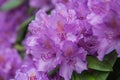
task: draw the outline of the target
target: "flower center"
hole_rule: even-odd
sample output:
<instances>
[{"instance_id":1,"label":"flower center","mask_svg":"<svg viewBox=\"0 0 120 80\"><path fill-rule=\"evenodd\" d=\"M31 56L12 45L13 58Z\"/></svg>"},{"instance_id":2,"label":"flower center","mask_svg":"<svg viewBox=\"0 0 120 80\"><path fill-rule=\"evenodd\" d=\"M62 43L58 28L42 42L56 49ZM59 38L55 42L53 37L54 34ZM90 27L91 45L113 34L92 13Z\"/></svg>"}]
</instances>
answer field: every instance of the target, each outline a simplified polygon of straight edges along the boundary
<instances>
[{"instance_id":1,"label":"flower center","mask_svg":"<svg viewBox=\"0 0 120 80\"><path fill-rule=\"evenodd\" d=\"M33 73L32 72L29 78L31 80L37 80L35 74Z\"/></svg>"},{"instance_id":2,"label":"flower center","mask_svg":"<svg viewBox=\"0 0 120 80\"><path fill-rule=\"evenodd\" d=\"M61 40L61 41L64 40L65 40L66 36L66 34L64 30L64 26L59 20L57 23L57 34Z\"/></svg>"}]
</instances>

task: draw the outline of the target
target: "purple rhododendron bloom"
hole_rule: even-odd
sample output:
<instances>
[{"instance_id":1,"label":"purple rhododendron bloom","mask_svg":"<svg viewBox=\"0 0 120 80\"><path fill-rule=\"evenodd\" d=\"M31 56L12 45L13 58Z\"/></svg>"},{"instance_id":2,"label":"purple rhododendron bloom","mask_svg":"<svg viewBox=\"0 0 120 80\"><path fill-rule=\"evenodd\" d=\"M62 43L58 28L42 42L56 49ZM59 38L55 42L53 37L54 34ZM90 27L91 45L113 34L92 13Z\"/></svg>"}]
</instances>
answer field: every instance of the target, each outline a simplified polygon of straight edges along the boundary
<instances>
[{"instance_id":1,"label":"purple rhododendron bloom","mask_svg":"<svg viewBox=\"0 0 120 80\"><path fill-rule=\"evenodd\" d=\"M18 34L16 34L19 27L23 21L27 18L28 14L26 14L26 11L27 7L26 6L22 6L20 7L19 7L15 9L8 11L5 12L1 11L0 12L0 18L1 16L0 21L0 37L1 35L0 40L0 44L9 45L10 43L10 45L14 43L15 43L16 39L16 35Z\"/></svg>"},{"instance_id":2,"label":"purple rhododendron bloom","mask_svg":"<svg viewBox=\"0 0 120 80\"><path fill-rule=\"evenodd\" d=\"M73 70L79 73L83 72L82 71L87 69L86 58L87 53L84 49L76 47L78 46L76 45L72 42L68 41L66 41L65 43L64 41L63 47L63 51L64 51L63 55L63 59L61 64L60 67L60 74L63 78L64 77L65 80L70 80L71 78L71 77Z\"/></svg>"},{"instance_id":3,"label":"purple rhododendron bloom","mask_svg":"<svg viewBox=\"0 0 120 80\"><path fill-rule=\"evenodd\" d=\"M62 4L58 4L58 6L56 6L56 9L52 11L50 15L48 15L42 10L38 11L38 12L36 15L36 17L29 26L29 30L30 32L28 37L25 42L26 47L27 51L28 54L32 54L33 57L37 64L36 65L38 70L41 71L48 72L52 70L58 65L60 65L60 74L65 80L69 80L71 77L73 70L78 71L76 72L81 73L82 71L87 69L86 57L87 53L83 48L78 46L79 38L80 40L83 36L82 32L83 30L83 28L79 22L79 19L77 19L76 12L72 9L67 8L66 6Z\"/></svg>"},{"instance_id":4,"label":"purple rhododendron bloom","mask_svg":"<svg viewBox=\"0 0 120 80\"><path fill-rule=\"evenodd\" d=\"M97 25L96 24L102 23L103 19L104 16L107 15L108 12L110 8L110 1L108 0L88 0L88 3L87 4L90 11L90 14L88 15L87 16L88 21L93 25Z\"/></svg>"},{"instance_id":5,"label":"purple rhododendron bloom","mask_svg":"<svg viewBox=\"0 0 120 80\"><path fill-rule=\"evenodd\" d=\"M49 80L46 74L42 72L38 72L35 67L30 67L26 65L22 65L21 69L20 69L17 71L16 72L15 80Z\"/></svg>"},{"instance_id":6,"label":"purple rhododendron bloom","mask_svg":"<svg viewBox=\"0 0 120 80\"><path fill-rule=\"evenodd\" d=\"M18 68L20 68L21 63L21 59L18 53L15 49L6 47L0 47L0 80L7 80L13 78L14 78L15 72Z\"/></svg>"},{"instance_id":7,"label":"purple rhododendron bloom","mask_svg":"<svg viewBox=\"0 0 120 80\"><path fill-rule=\"evenodd\" d=\"M77 44L81 47L83 47L87 52L88 50L89 55L96 56L98 55L97 51L99 47L98 48L99 44L98 37L94 35L93 34L91 27L90 25L90 28L86 29L84 29L84 34L83 32L84 37L79 40L79 44ZM87 26L89 25L88 23Z\"/></svg>"},{"instance_id":8,"label":"purple rhododendron bloom","mask_svg":"<svg viewBox=\"0 0 120 80\"><path fill-rule=\"evenodd\" d=\"M85 20L86 18L86 17L90 11L88 10L87 3L88 0L52 0L53 4L58 5L58 3L63 3L66 7L70 9L74 9L76 13L78 18L81 20Z\"/></svg>"},{"instance_id":9,"label":"purple rhododendron bloom","mask_svg":"<svg viewBox=\"0 0 120 80\"><path fill-rule=\"evenodd\" d=\"M29 54L27 55L26 55L23 63L21 67L22 68L20 68L16 71L15 80L49 80L47 74L48 73L40 72L39 72L35 66L34 61L31 55Z\"/></svg>"},{"instance_id":10,"label":"purple rhododendron bloom","mask_svg":"<svg viewBox=\"0 0 120 80\"><path fill-rule=\"evenodd\" d=\"M86 61L87 56L93 56L98 58L101 62L106 54L108 54L114 50L118 53L118 57L120 57L120 10L119 12L120 6L120 0L26 0L21 4L16 4L15 8L5 11L0 10L0 67L0 80L7 80L11 79L18 80L62 80L62 79L66 80L70 80L72 78L73 70L79 74L88 69L87 64L87 59ZM18 49L22 54L24 48L21 46L22 40L26 50L26 52L24 56L24 60L22 61L19 54L14 47ZM19 28L23 29L23 34L25 35L20 36L21 41L16 41L17 35L19 35ZM35 11L38 11L35 16L35 20L34 18L29 25L29 20L32 20L31 16L28 20L29 15L34 16ZM4 5L8 0L0 0L0 7ZM20 26L24 21L26 20L22 27L20 28ZM28 34L26 35L27 29L28 29ZM26 36L25 40L22 39ZM28 28L27 27L28 24Z\"/></svg>"},{"instance_id":11,"label":"purple rhododendron bloom","mask_svg":"<svg viewBox=\"0 0 120 80\"><path fill-rule=\"evenodd\" d=\"M120 49L119 51L120 43L119 45L120 41L120 38L119 40L120 34L119 35L120 29L120 22L119 24L120 19L119 17L120 15L118 10L116 10L116 8L120 8L120 6L117 2L117 0L112 0L114 1L109 2L109 8L106 10L103 11L107 11L101 15L103 15L105 16L101 17L100 14L96 14L99 16L100 16L98 19L99 20L95 20L95 18L90 17L94 20L93 21L98 21L93 23L90 22L93 26L94 24L93 29L93 34L97 36L98 38L99 44L100 42L99 47L97 53L98 51L98 57L101 61L103 59L104 55L109 53L115 49L116 49L116 50L118 54L119 57L120 53ZM106 7L108 6L104 7L104 10Z\"/></svg>"},{"instance_id":12,"label":"purple rhododendron bloom","mask_svg":"<svg viewBox=\"0 0 120 80\"><path fill-rule=\"evenodd\" d=\"M28 16L27 12L26 14L27 7L24 5L20 5L22 6L19 6L13 9L6 11L2 11L1 9L0 14L0 80L8 80L14 78L16 70L21 67L22 62L21 58L19 54L16 50L16 49L13 48L13 44L15 44L17 33L17 31L19 27ZM4 0L4 2L2 2L1 1L0 6L3 5L5 4L3 3L7 3L5 2L9 0Z\"/></svg>"}]
</instances>

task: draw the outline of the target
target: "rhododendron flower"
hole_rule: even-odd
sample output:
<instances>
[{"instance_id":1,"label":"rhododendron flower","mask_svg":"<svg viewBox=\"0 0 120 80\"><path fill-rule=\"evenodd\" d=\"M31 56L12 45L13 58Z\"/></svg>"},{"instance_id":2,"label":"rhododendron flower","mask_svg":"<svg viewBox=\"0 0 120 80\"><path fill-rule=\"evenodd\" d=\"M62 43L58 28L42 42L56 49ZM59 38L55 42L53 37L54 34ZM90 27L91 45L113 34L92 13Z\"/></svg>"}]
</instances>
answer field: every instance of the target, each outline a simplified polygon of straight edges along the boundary
<instances>
[{"instance_id":1,"label":"rhododendron flower","mask_svg":"<svg viewBox=\"0 0 120 80\"><path fill-rule=\"evenodd\" d=\"M28 54L32 54L32 55L37 63L36 65L38 70L41 71L48 72L52 70L58 65L60 65L60 74L65 80L69 80L74 69L76 72L81 73L82 71L87 69L86 57L87 53L82 47L80 47L77 45L79 41L83 36L82 31L83 31L83 27L77 18L76 13L73 9L70 9L65 6L62 4L58 4L58 5L55 10L52 11L50 15L48 15L42 10L38 11L38 12L36 15L36 17L29 26L29 30L30 32L28 37L25 42L26 47L27 51Z\"/></svg>"},{"instance_id":2,"label":"rhododendron flower","mask_svg":"<svg viewBox=\"0 0 120 80\"><path fill-rule=\"evenodd\" d=\"M120 30L120 26L119 21L120 21L119 17L115 16L118 15L113 12L111 12L104 18L104 22L101 24L100 24L93 28L94 34L97 35L100 42L100 46L98 52L99 56L98 57L99 59L103 59L104 55L107 54L115 49L117 50L118 54L120 54L119 50L120 44L119 45L120 41L119 39L120 33L119 35Z\"/></svg>"},{"instance_id":3,"label":"rhododendron flower","mask_svg":"<svg viewBox=\"0 0 120 80\"><path fill-rule=\"evenodd\" d=\"M90 12L87 5L88 0L52 0L53 4L58 5L58 3L63 3L66 7L70 9L74 9L76 13L78 18L81 20L85 20L87 15L90 13Z\"/></svg>"},{"instance_id":4,"label":"rhododendron flower","mask_svg":"<svg viewBox=\"0 0 120 80\"><path fill-rule=\"evenodd\" d=\"M49 80L50 78L47 72L39 71L35 65L35 61L33 56L30 54L26 54L25 57L24 61L20 68L16 71L15 80Z\"/></svg>"},{"instance_id":5,"label":"rhododendron flower","mask_svg":"<svg viewBox=\"0 0 120 80\"><path fill-rule=\"evenodd\" d=\"M8 80L9 79L14 78L15 72L18 68L20 68L21 63L21 59L19 55L16 50L11 48L5 47L0 47L0 79L4 80Z\"/></svg>"},{"instance_id":6,"label":"rhododendron flower","mask_svg":"<svg viewBox=\"0 0 120 80\"><path fill-rule=\"evenodd\" d=\"M74 71L80 74L89 67L91 69L100 70L98 71L93 71L93 73L102 70L101 64L99 68L99 63L95 65L92 65L90 60L87 68L87 59L86 61L87 56L91 56L97 57L101 62L106 54L108 54L114 50L118 53L118 57L120 57L120 11L119 13L120 5L120 0L25 0L25 3L22 4L12 8L12 5L10 5L12 9L5 11L0 11L0 48L0 80L6 80L10 79L21 80L60 80L64 79L65 80L69 80L77 76L73 71ZM21 45L22 41L26 49L23 62L22 61L17 51L13 49L14 45L20 52L23 52ZM23 25L20 29L26 34L22 36L20 43L16 40L18 30L21 24ZM35 16L35 19L29 24L30 19L24 21L31 13L38 11ZM0 6L5 5L3 4L10 0L0 0ZM23 42L23 38L26 36L25 40ZM28 33L26 35L27 29L28 29ZM89 61L90 57L88 57ZM17 48L16 44L18 45ZM104 65L104 60L103 63ZM28 24L28 28L27 27ZM20 38L21 39L21 35Z\"/></svg>"},{"instance_id":7,"label":"rhododendron flower","mask_svg":"<svg viewBox=\"0 0 120 80\"><path fill-rule=\"evenodd\" d=\"M120 44L120 38L119 40L120 34L119 35L120 29L120 25L119 21L120 21L119 15L120 17L119 11L118 11L114 8L118 8L118 7L120 8L119 4L117 4L116 1L118 0L114 0L114 1L109 2L109 9L103 14L107 14L103 16L105 17L101 17L102 22L98 20L99 23L92 24L92 23L90 24L94 25L93 28L93 34L97 36L100 43L99 45L98 52L98 57L101 61L103 59L104 55L109 53L115 49L116 49L116 50L118 54L119 57L120 53L119 49L120 45L119 42ZM114 7L113 4L114 4L116 3L116 5ZM99 15L98 13L97 15ZM94 19L93 17L92 19ZM111 6L113 7L110 7Z\"/></svg>"},{"instance_id":8,"label":"rhododendron flower","mask_svg":"<svg viewBox=\"0 0 120 80\"><path fill-rule=\"evenodd\" d=\"M38 72L35 67L31 67L27 65L22 65L21 69L17 70L16 73L15 80L49 80L46 74L41 72Z\"/></svg>"},{"instance_id":9,"label":"rhododendron flower","mask_svg":"<svg viewBox=\"0 0 120 80\"><path fill-rule=\"evenodd\" d=\"M109 11L110 7L110 1L108 0L88 0L88 3L87 4L90 11L90 14L88 15L87 16L88 21L93 25L95 25L103 22L103 17L106 16Z\"/></svg>"},{"instance_id":10,"label":"rhododendron flower","mask_svg":"<svg viewBox=\"0 0 120 80\"><path fill-rule=\"evenodd\" d=\"M17 8L9 11L5 11L4 13L4 11L0 11L0 18L1 16L0 21L0 37L1 35L0 40L0 44L9 45L10 43L10 45L14 43L15 43L16 39L17 31L19 27L28 16L28 14L26 14L26 11L27 7L25 6L21 6Z\"/></svg>"},{"instance_id":11,"label":"rhododendron flower","mask_svg":"<svg viewBox=\"0 0 120 80\"><path fill-rule=\"evenodd\" d=\"M84 49L76 47L78 46L73 43L69 41L66 41L63 45L63 49L64 53L63 54L63 58L62 62L60 66L60 74L63 78L64 77L65 80L70 80L71 78L71 77L73 70L79 73L83 72L82 71L87 69L86 58L87 53Z\"/></svg>"}]
</instances>

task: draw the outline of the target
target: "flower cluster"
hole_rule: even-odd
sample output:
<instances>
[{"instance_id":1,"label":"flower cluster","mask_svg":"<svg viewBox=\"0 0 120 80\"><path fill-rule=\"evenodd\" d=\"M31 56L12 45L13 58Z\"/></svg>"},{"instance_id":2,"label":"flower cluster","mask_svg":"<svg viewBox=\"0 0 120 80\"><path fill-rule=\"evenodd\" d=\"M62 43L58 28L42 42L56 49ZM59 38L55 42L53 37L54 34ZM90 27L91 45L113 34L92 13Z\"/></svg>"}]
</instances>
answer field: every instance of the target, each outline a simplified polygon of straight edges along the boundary
<instances>
[{"instance_id":1,"label":"flower cluster","mask_svg":"<svg viewBox=\"0 0 120 80\"><path fill-rule=\"evenodd\" d=\"M103 60L104 56L109 53L115 49L118 53L118 55L120 51L119 48L120 44L119 33L120 28L119 21L120 21L118 16L120 15L119 11L117 10L120 8L119 3L117 0L52 0L53 4L55 5L55 9L51 11L52 12L48 15L44 10L39 10L36 15L35 20L34 20L30 23L28 28L29 32L27 37L25 41L25 45L27 50L26 53L32 55L32 58L35 62L36 69L41 72L47 72L47 73L54 69L54 68L59 67L58 71L60 76L61 76L66 80L70 80L73 71L77 71L75 72L80 73L84 70L87 70L87 66L86 57L88 55L92 55L98 57L99 60Z\"/></svg>"},{"instance_id":2,"label":"flower cluster","mask_svg":"<svg viewBox=\"0 0 120 80\"><path fill-rule=\"evenodd\" d=\"M15 43L17 34L16 34L18 30L19 27L23 21L27 18L28 14L26 13L27 11L26 12L27 8L24 4L23 6L21 6L17 8L7 11L0 11L0 18L1 16L0 21L0 25L1 23L0 28L0 37L1 35L0 40L0 44L6 45L10 45L10 47L12 43L13 45Z\"/></svg>"},{"instance_id":3,"label":"flower cluster","mask_svg":"<svg viewBox=\"0 0 120 80\"><path fill-rule=\"evenodd\" d=\"M49 80L46 73L40 72L37 71L35 66L34 65L34 60L33 62L30 56L26 56L25 59L25 60L22 66L20 67L22 68L20 68L16 71L15 80Z\"/></svg>"},{"instance_id":4,"label":"flower cluster","mask_svg":"<svg viewBox=\"0 0 120 80\"><path fill-rule=\"evenodd\" d=\"M119 7L120 9L120 4L119 6L120 1L116 0L109 1L110 0L106 1L100 1L102 2L94 1L95 2L90 1L89 4L89 5L94 4L89 8L91 8L91 12L92 11L90 15L88 15L89 24L90 22L92 26L93 24L93 29L92 27L94 35L96 35L98 37L99 45L98 51L97 51L99 56L97 57L101 60L103 59L104 55L109 53L115 49L117 52L119 57L120 55L120 32L119 34L120 30L120 22L119 24L120 18L120 14L118 10ZM95 18L92 18L93 17Z\"/></svg>"},{"instance_id":5,"label":"flower cluster","mask_svg":"<svg viewBox=\"0 0 120 80\"><path fill-rule=\"evenodd\" d=\"M25 1L20 0L21 2L16 4L15 8L13 8L9 5L10 6L9 10L4 11L0 11L0 63L0 80L7 80L11 79L16 80L71 80L73 72L74 71L79 74L88 69L87 55L93 56L97 58L101 61L103 60L105 55L108 54L114 50L118 53L118 57L120 57L120 11L119 13L120 5L120 0L23 0ZM24 27L24 30L28 29L28 32L29 33L23 32L25 40L21 39L20 43L16 42L18 35L19 35L18 30L21 24L23 25L22 28ZM18 52L14 47L16 45L24 45L26 51L24 55L24 60L22 60ZM10 0L0 0L0 9L7 1L9 3ZM34 13L36 13L34 21L33 19L29 25L29 20L25 20L33 15L34 18ZM17 50L20 52L22 51ZM28 28L27 27L28 24Z\"/></svg>"},{"instance_id":6,"label":"flower cluster","mask_svg":"<svg viewBox=\"0 0 120 80\"><path fill-rule=\"evenodd\" d=\"M26 19L28 14L26 14L26 9L28 8L24 5L20 5L22 6L17 6L19 7L6 11L2 11L1 9L0 14L0 80L8 80L12 78L14 78L16 70L21 67L22 62L21 58L17 50L13 48L16 41L17 33L17 31L22 22ZM7 1L5 0L0 0L4 2L0 2L0 7L4 5Z\"/></svg>"},{"instance_id":7,"label":"flower cluster","mask_svg":"<svg viewBox=\"0 0 120 80\"><path fill-rule=\"evenodd\" d=\"M20 69L21 62L22 64L21 59L18 53L15 49L7 47L0 47L0 80L8 80L12 78L14 78L15 72L19 67Z\"/></svg>"}]
</instances>

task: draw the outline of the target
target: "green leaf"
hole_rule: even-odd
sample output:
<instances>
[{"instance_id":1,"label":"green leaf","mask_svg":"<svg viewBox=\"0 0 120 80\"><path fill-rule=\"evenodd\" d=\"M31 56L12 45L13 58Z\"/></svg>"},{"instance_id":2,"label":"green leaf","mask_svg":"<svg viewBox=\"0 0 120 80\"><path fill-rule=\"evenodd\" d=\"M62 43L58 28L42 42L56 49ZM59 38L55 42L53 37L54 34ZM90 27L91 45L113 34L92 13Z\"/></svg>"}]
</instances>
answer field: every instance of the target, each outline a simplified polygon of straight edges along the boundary
<instances>
[{"instance_id":1,"label":"green leaf","mask_svg":"<svg viewBox=\"0 0 120 80\"><path fill-rule=\"evenodd\" d=\"M83 74L78 74L75 72L74 72L71 80L95 80L94 76L92 76L89 74L85 72L81 73Z\"/></svg>"},{"instance_id":2,"label":"green leaf","mask_svg":"<svg viewBox=\"0 0 120 80\"><path fill-rule=\"evenodd\" d=\"M13 47L19 51L24 51L25 49L23 45L21 45L17 44Z\"/></svg>"},{"instance_id":3,"label":"green leaf","mask_svg":"<svg viewBox=\"0 0 120 80\"><path fill-rule=\"evenodd\" d=\"M78 74L74 72L71 80L106 80L107 76L108 76L109 72L107 72L95 71L91 72L93 73L85 71L83 72L81 73L83 74Z\"/></svg>"},{"instance_id":4,"label":"green leaf","mask_svg":"<svg viewBox=\"0 0 120 80\"><path fill-rule=\"evenodd\" d=\"M31 17L26 20L26 21L21 24L21 26L19 30L21 30L25 28L34 18L34 16L31 16Z\"/></svg>"},{"instance_id":5,"label":"green leaf","mask_svg":"<svg viewBox=\"0 0 120 80\"><path fill-rule=\"evenodd\" d=\"M112 71L113 70L112 67L113 69L113 64L114 64L117 58L117 55L114 50L113 52L105 56L104 60L103 61L99 61L96 57L91 56L87 56L88 66L88 68L101 71Z\"/></svg>"},{"instance_id":6,"label":"green leaf","mask_svg":"<svg viewBox=\"0 0 120 80\"><path fill-rule=\"evenodd\" d=\"M112 71L112 68L110 64L105 61L100 62L97 58L90 56L87 57L88 63L88 68L101 71Z\"/></svg>"},{"instance_id":7,"label":"green leaf","mask_svg":"<svg viewBox=\"0 0 120 80\"><path fill-rule=\"evenodd\" d=\"M110 72L104 72L98 71L94 71L94 73L92 74L95 78L95 80L106 80L109 73Z\"/></svg>"},{"instance_id":8,"label":"green leaf","mask_svg":"<svg viewBox=\"0 0 120 80\"><path fill-rule=\"evenodd\" d=\"M8 1L2 5L2 8L1 6L0 10L5 11L13 9L19 6L23 3L23 0L10 0Z\"/></svg>"},{"instance_id":9,"label":"green leaf","mask_svg":"<svg viewBox=\"0 0 120 80\"><path fill-rule=\"evenodd\" d=\"M21 41L24 39L27 32L27 28L29 23L34 19L34 16L31 17L26 20L26 21L21 24L19 29L17 39L16 43L21 44Z\"/></svg>"},{"instance_id":10,"label":"green leaf","mask_svg":"<svg viewBox=\"0 0 120 80\"><path fill-rule=\"evenodd\" d=\"M15 44L14 47L19 53L22 59L24 59L25 49L23 45L19 44Z\"/></svg>"}]
</instances>

